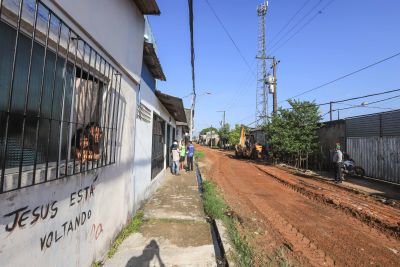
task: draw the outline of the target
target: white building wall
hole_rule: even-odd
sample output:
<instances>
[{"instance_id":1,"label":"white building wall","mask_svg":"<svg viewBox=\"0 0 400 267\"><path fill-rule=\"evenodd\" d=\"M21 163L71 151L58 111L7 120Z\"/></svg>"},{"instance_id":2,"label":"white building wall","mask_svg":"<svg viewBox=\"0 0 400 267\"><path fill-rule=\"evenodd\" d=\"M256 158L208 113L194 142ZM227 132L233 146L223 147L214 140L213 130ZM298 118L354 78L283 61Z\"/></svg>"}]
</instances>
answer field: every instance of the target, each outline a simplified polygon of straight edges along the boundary
<instances>
[{"instance_id":1,"label":"white building wall","mask_svg":"<svg viewBox=\"0 0 400 267\"><path fill-rule=\"evenodd\" d=\"M155 189L157 178L150 182L148 154L151 156L151 125L143 125L138 122L138 131L135 133L138 92L139 86L123 72L122 79L117 145L117 159L115 164L85 173L10 192L0 194L0 266L90 266L93 261L102 259L113 240L139 206L139 202L149 195ZM96 40L114 58L134 75L140 76L143 48L143 40L144 22L143 17L138 11L131 0L108 1L104 0L88 0L84 1L68 0L54 0L73 16ZM97 46L82 34L76 26L50 1L45 1L53 11L78 33L115 67L115 63L103 53L101 47ZM168 122L170 117L155 97L142 89L142 100L147 103ZM144 144L136 150L140 159L135 159L135 144ZM134 142L136 133L138 142Z\"/></svg>"},{"instance_id":2,"label":"white building wall","mask_svg":"<svg viewBox=\"0 0 400 267\"><path fill-rule=\"evenodd\" d=\"M153 193L162 182L165 176L165 169L158 174L152 181L151 178L151 167L152 145L152 132L153 122L147 123L137 118L136 138L135 142L136 152L134 163L135 169L134 173L135 181L134 188L135 186L135 203L141 203ZM152 119L154 113L166 121L166 127L169 123L172 127L176 127L176 122L170 115L166 109L158 99L152 90L148 87L146 83L142 82L140 89L140 101L152 111L151 117ZM169 156L167 152L167 147L165 143L164 150L164 155ZM170 139L170 143L172 143L172 129L171 127ZM165 134L167 134L167 127L165 129Z\"/></svg>"},{"instance_id":3,"label":"white building wall","mask_svg":"<svg viewBox=\"0 0 400 267\"><path fill-rule=\"evenodd\" d=\"M138 81L140 81L141 68L142 62L143 41L145 22L144 17L135 5L133 0L47 0L50 6L55 6L50 3L54 2L61 6L69 14L91 35L108 51L112 52L112 56Z\"/></svg>"}]
</instances>

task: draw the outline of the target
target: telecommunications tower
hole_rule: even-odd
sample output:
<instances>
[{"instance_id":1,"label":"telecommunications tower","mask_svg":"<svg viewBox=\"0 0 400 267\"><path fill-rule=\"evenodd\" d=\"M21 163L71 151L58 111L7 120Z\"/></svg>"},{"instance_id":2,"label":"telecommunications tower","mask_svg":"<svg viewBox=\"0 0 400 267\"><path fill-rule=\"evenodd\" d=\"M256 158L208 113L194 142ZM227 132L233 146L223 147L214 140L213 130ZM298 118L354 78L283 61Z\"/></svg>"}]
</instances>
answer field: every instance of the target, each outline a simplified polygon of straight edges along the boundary
<instances>
[{"instance_id":1,"label":"telecommunications tower","mask_svg":"<svg viewBox=\"0 0 400 267\"><path fill-rule=\"evenodd\" d=\"M258 50L256 58L258 59L257 66L257 77L256 100L256 125L258 126L267 124L268 120L268 95L267 72L267 66L266 43L266 25L265 23L266 19L266 15L268 7L268 1L266 0L262 4L258 5L257 10L258 19L259 23L258 28L259 32L258 37Z\"/></svg>"}]
</instances>

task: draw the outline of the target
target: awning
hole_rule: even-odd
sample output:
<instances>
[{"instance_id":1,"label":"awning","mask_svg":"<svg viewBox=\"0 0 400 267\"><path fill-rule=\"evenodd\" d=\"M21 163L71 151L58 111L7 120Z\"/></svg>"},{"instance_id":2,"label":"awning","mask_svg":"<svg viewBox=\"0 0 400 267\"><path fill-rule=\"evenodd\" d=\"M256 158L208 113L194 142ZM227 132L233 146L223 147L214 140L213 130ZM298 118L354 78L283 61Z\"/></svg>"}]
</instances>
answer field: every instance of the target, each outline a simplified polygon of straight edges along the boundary
<instances>
[{"instance_id":1,"label":"awning","mask_svg":"<svg viewBox=\"0 0 400 267\"><path fill-rule=\"evenodd\" d=\"M142 13L142 14L147 15L160 15L160 10L157 4L156 0L134 0L134 1L136 5Z\"/></svg>"},{"instance_id":2,"label":"awning","mask_svg":"<svg viewBox=\"0 0 400 267\"><path fill-rule=\"evenodd\" d=\"M156 91L156 95L161 102L176 121L187 123L185 112L182 99L180 98L165 94L161 93L160 91Z\"/></svg>"},{"instance_id":3,"label":"awning","mask_svg":"<svg viewBox=\"0 0 400 267\"><path fill-rule=\"evenodd\" d=\"M163 72L161 65L154 48L153 44L145 41L144 43L143 54L143 58L146 65L154 78L160 80L164 81L167 79L166 78Z\"/></svg>"}]
</instances>

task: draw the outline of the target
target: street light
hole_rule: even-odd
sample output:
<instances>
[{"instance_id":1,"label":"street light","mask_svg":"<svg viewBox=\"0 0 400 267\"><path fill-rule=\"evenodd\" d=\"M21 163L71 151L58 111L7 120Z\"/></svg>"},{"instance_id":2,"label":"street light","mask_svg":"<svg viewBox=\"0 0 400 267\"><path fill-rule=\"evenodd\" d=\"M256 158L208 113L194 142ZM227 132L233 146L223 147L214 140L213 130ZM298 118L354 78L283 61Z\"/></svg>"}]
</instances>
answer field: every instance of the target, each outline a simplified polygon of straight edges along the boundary
<instances>
[{"instance_id":1,"label":"street light","mask_svg":"<svg viewBox=\"0 0 400 267\"><path fill-rule=\"evenodd\" d=\"M191 96L192 96L191 110L190 115L189 137L191 141L193 138L193 127L194 123L193 122L193 115L194 111L195 101L196 96L212 95L211 94L213 93L206 91L198 95L194 94L193 92L190 94L186 96L185 96L181 98L185 98Z\"/></svg>"}]
</instances>

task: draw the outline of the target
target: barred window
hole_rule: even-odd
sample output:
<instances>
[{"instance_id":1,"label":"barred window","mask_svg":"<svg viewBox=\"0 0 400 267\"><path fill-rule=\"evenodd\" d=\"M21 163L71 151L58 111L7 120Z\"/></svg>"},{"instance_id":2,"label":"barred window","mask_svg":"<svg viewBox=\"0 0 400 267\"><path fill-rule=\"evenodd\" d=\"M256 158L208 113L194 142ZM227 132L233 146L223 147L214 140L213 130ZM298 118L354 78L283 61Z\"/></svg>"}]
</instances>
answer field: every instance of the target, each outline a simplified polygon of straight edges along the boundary
<instances>
[{"instance_id":1,"label":"barred window","mask_svg":"<svg viewBox=\"0 0 400 267\"><path fill-rule=\"evenodd\" d=\"M121 82L121 75L97 52L67 25L52 11L40 1L32 0L3 0L0 5L0 165L1 172L0 193L6 192L65 177L115 163L116 157L115 151Z\"/></svg>"},{"instance_id":2,"label":"barred window","mask_svg":"<svg viewBox=\"0 0 400 267\"><path fill-rule=\"evenodd\" d=\"M152 150L151 173L151 179L154 179L164 168L164 162L165 160L164 155L165 133L165 122L162 118L155 114L153 114L153 129L152 146Z\"/></svg>"}]
</instances>

